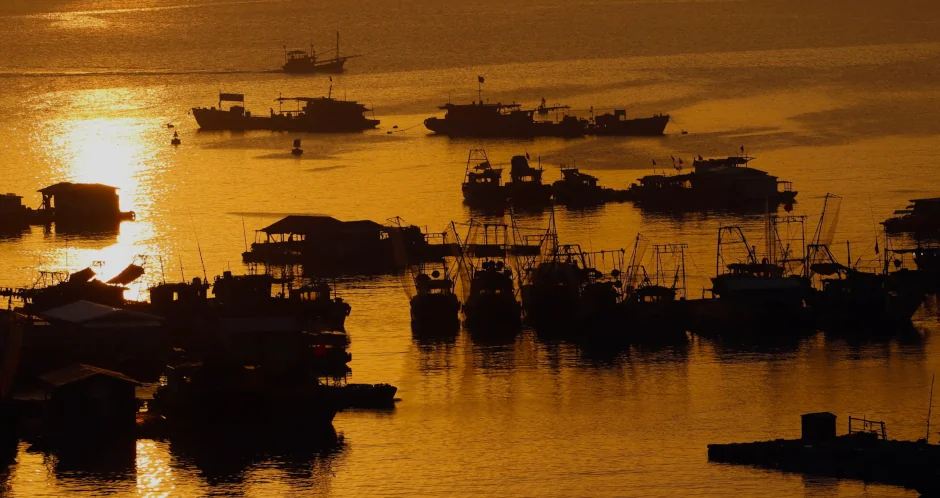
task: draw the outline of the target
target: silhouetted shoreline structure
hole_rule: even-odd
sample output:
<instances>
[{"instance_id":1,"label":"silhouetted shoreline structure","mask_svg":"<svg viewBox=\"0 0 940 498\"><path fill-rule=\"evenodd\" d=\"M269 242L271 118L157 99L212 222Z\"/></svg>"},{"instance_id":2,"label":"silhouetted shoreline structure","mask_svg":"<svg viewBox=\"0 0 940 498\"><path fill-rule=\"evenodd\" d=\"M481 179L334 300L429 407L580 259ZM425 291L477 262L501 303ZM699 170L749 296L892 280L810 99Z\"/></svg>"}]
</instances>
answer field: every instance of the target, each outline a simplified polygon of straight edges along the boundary
<instances>
[{"instance_id":1,"label":"silhouetted shoreline structure","mask_svg":"<svg viewBox=\"0 0 940 498\"><path fill-rule=\"evenodd\" d=\"M254 115L244 107L245 94L227 93L220 93L218 107L192 108L192 114L202 130L227 130L231 131L264 130L321 133L345 133L360 132L374 128L380 124L379 120L366 118L363 114L371 111L365 105L355 101L339 100L331 97L332 85L328 97L277 97L279 110L270 109L270 115ZM283 110L281 106L285 102L293 102L297 104L297 108L293 110ZM223 102L241 103L231 105L228 110L222 108Z\"/></svg>"},{"instance_id":2,"label":"silhouetted shoreline structure","mask_svg":"<svg viewBox=\"0 0 940 498\"><path fill-rule=\"evenodd\" d=\"M827 476L837 478L848 478L900 486L915 489L923 495L934 496L940 491L940 477L935 464L940 456L940 447L923 439L916 441L903 441L888 439L884 422L849 417L847 434L836 435L836 415L827 412L802 414L802 436L798 439L780 439L748 443L708 444L708 460L714 462L751 465L785 471Z\"/></svg>"}]
</instances>

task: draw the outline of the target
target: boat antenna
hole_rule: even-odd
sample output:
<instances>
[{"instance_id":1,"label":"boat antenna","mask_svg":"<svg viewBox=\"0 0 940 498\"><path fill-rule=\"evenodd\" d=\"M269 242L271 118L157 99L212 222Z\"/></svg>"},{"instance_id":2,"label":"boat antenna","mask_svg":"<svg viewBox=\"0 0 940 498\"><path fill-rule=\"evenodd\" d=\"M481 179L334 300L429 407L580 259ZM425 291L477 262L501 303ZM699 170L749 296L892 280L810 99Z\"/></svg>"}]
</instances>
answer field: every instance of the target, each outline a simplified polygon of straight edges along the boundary
<instances>
[{"instance_id":1,"label":"boat antenna","mask_svg":"<svg viewBox=\"0 0 940 498\"><path fill-rule=\"evenodd\" d=\"M204 275L204 281L208 281L206 269L202 251L201 252L201 247L198 236L198 232L195 225L191 211L188 213L190 214L191 222L193 226L195 238L197 245L197 249L199 256Z\"/></svg>"},{"instance_id":2,"label":"boat antenna","mask_svg":"<svg viewBox=\"0 0 940 498\"><path fill-rule=\"evenodd\" d=\"M337 29L336 36L336 59L339 60L340 56L340 35L338 30Z\"/></svg>"},{"instance_id":3,"label":"boat antenna","mask_svg":"<svg viewBox=\"0 0 940 498\"><path fill-rule=\"evenodd\" d=\"M925 443L929 441L930 419L931 415L932 403L932 398L935 376L935 372L932 376L930 395L928 407L928 414L926 426L926 434Z\"/></svg>"},{"instance_id":4,"label":"boat antenna","mask_svg":"<svg viewBox=\"0 0 940 498\"><path fill-rule=\"evenodd\" d=\"M161 274L164 285L166 282L165 270L162 255L160 255L159 258L161 269Z\"/></svg>"},{"instance_id":5,"label":"boat antenna","mask_svg":"<svg viewBox=\"0 0 940 498\"><path fill-rule=\"evenodd\" d=\"M245 247L245 251L248 252L247 235L244 217L244 212L241 213L241 218L243 229L243 238Z\"/></svg>"},{"instance_id":6,"label":"boat antenna","mask_svg":"<svg viewBox=\"0 0 940 498\"><path fill-rule=\"evenodd\" d=\"M181 256L182 255L178 255L180 265L181 277L182 281L184 282L186 281L185 277L183 264Z\"/></svg>"}]
</instances>

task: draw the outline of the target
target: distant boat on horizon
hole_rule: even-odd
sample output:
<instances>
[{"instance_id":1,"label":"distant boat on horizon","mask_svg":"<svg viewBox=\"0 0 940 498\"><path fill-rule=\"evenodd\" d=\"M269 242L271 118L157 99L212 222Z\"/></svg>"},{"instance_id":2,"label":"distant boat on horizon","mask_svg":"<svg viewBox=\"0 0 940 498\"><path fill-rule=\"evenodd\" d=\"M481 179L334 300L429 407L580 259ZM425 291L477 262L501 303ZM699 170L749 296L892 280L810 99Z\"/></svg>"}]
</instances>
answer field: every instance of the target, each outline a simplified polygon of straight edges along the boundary
<instances>
[{"instance_id":1,"label":"distant boat on horizon","mask_svg":"<svg viewBox=\"0 0 940 498\"><path fill-rule=\"evenodd\" d=\"M351 58L358 57L358 55L340 56L340 38L338 30L336 36L336 40L335 57L327 59L317 60L316 54L311 44L309 52L302 50L294 50L288 51L285 45L285 64L281 67L285 73L294 74L307 74L318 73L341 74L345 71L344 66L347 60Z\"/></svg>"}]
</instances>

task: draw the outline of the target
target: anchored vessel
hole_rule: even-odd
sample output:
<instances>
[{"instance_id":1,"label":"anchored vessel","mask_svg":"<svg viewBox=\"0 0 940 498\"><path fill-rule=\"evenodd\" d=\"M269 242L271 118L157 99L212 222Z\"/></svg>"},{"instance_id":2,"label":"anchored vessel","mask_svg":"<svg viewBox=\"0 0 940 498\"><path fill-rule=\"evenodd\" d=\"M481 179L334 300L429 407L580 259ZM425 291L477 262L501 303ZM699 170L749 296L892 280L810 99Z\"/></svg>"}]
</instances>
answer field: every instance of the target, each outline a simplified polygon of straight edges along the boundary
<instances>
[{"instance_id":1,"label":"anchored vessel","mask_svg":"<svg viewBox=\"0 0 940 498\"><path fill-rule=\"evenodd\" d=\"M242 131L247 130L263 130L326 133L359 132L377 127L380 120L366 118L363 114L371 111L365 105L355 101L339 100L331 97L331 90L327 97L280 97L276 100L279 104L279 110L270 109L269 115L254 115L244 107L244 94L220 93L218 107L192 109L193 115L201 129ZM281 105L285 102L295 102L298 106L293 110L282 110ZM222 108L223 102L240 103L231 105L227 110Z\"/></svg>"},{"instance_id":2,"label":"anchored vessel","mask_svg":"<svg viewBox=\"0 0 940 498\"><path fill-rule=\"evenodd\" d=\"M767 206L788 205L794 203L797 192L792 190L792 183L780 180L764 171L749 167L749 162L754 158L733 156L719 159L704 159L700 157L693 161L694 172L681 174L682 163L681 157L675 167L680 172L674 175L658 174L648 175L638 179L639 184L633 184L629 191L630 198L642 207L657 209L694 209L715 207L720 208L748 208L763 209Z\"/></svg>"},{"instance_id":3,"label":"anchored vessel","mask_svg":"<svg viewBox=\"0 0 940 498\"><path fill-rule=\"evenodd\" d=\"M590 129L591 133L598 135L627 136L654 136L663 135L670 118L670 115L656 115L651 117L626 119L626 110L618 109L611 113L595 116L593 125Z\"/></svg>"},{"instance_id":4,"label":"anchored vessel","mask_svg":"<svg viewBox=\"0 0 940 498\"><path fill-rule=\"evenodd\" d=\"M281 67L285 73L300 74L325 73L340 74L344 72L344 65L348 59L359 56L340 56L340 36L337 30L336 37L336 46L335 57L331 58L318 60L315 52L311 45L309 53L303 50L295 50L287 51L285 46L285 64Z\"/></svg>"},{"instance_id":5,"label":"anchored vessel","mask_svg":"<svg viewBox=\"0 0 940 498\"><path fill-rule=\"evenodd\" d=\"M940 198L925 198L923 199L912 199L910 205L905 209L895 211L893 217L886 220L882 223L887 233L901 233L905 232L918 233L930 233L940 231Z\"/></svg>"},{"instance_id":6,"label":"anchored vessel","mask_svg":"<svg viewBox=\"0 0 940 498\"><path fill-rule=\"evenodd\" d=\"M552 183L552 192L556 203L572 206L589 206L602 204L608 202L629 201L629 191L609 188L598 185L598 178L589 174L582 172L576 167L562 164L561 169L562 178Z\"/></svg>"}]
</instances>

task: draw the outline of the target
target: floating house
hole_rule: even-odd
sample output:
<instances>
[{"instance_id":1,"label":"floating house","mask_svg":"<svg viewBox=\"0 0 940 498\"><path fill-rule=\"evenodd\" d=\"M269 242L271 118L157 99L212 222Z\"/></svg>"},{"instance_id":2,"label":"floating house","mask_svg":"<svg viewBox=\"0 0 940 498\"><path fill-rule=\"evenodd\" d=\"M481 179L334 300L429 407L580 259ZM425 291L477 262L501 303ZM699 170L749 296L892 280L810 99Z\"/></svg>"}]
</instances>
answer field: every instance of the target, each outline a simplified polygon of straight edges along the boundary
<instances>
[{"instance_id":1,"label":"floating house","mask_svg":"<svg viewBox=\"0 0 940 498\"><path fill-rule=\"evenodd\" d=\"M425 257L429 246L421 229L415 226L387 226L370 220L342 221L329 216L290 215L260 230L264 237L263 241L253 243L249 251L243 254L244 261L250 263L281 264L303 264L306 274L319 275L370 273L381 273L399 268L409 261L416 261ZM404 253L396 256L396 250Z\"/></svg>"},{"instance_id":2,"label":"floating house","mask_svg":"<svg viewBox=\"0 0 940 498\"><path fill-rule=\"evenodd\" d=\"M84 364L76 364L53 370L38 377L42 383L45 397L44 420L49 428L59 433L88 436L91 430L96 436L106 434L125 434L135 429L137 406L135 389L140 383L136 380L118 372Z\"/></svg>"},{"instance_id":3,"label":"floating house","mask_svg":"<svg viewBox=\"0 0 940 498\"><path fill-rule=\"evenodd\" d=\"M125 220L132 220L136 217L133 211L122 213L116 187L100 184L90 184L63 182L43 188L38 191L42 196L42 203L38 211L40 222L52 222L76 225L118 223Z\"/></svg>"}]
</instances>

